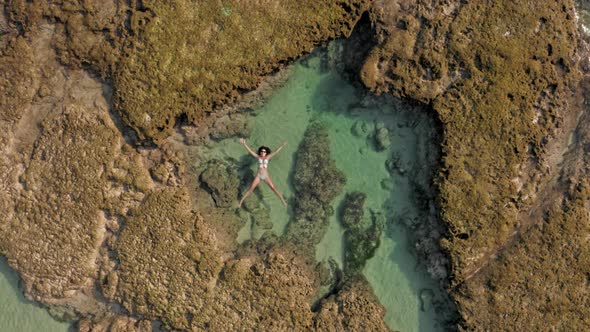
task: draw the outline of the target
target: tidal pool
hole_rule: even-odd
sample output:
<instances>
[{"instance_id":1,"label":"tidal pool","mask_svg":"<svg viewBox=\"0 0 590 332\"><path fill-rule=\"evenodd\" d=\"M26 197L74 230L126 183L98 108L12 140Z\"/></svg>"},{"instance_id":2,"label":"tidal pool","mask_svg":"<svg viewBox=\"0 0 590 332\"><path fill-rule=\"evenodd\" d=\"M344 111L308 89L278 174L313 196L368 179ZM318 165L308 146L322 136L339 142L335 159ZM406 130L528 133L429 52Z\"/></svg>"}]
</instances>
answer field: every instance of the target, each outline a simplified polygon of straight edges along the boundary
<instances>
[{"instance_id":1,"label":"tidal pool","mask_svg":"<svg viewBox=\"0 0 590 332\"><path fill-rule=\"evenodd\" d=\"M11 270L4 258L0 258L0 331L4 331L35 332L39 331L56 332L64 332L69 330L70 324L59 322L52 318L49 314L46 309L33 302L26 299L23 295L18 286L19 278L15 272Z\"/></svg>"},{"instance_id":2,"label":"tidal pool","mask_svg":"<svg viewBox=\"0 0 590 332\"><path fill-rule=\"evenodd\" d=\"M363 272L380 301L387 308L386 322L393 329L403 331L438 331L443 329L438 311L446 309L432 305L444 297L438 285L417 262L406 229L396 221L400 216L417 219L423 216L414 199L414 177L432 173L426 164L433 145L433 121L423 112L391 97L373 97L340 76L328 51L319 51L295 64L287 81L260 107L251 112L251 134L247 141L254 151L263 144L273 149L288 140L288 145L270 161L269 174L275 185L288 201L295 194L290 182L296 151L307 127L313 121L320 121L328 126L332 157L337 167L345 173L347 182L343 193L332 202L336 211L346 192L361 191L367 195L364 207L366 217L370 211L381 212L386 218L387 224L381 238L381 244L373 258L368 261ZM331 219L327 233L316 249L316 259L320 261L332 258L342 265L344 255L343 230L334 214ZM290 218L290 210L282 206L280 201L267 185L261 184L257 190L270 213L275 235L282 235ZM210 158L239 159L249 155L236 138L222 140L211 145L209 150L200 152ZM248 223L238 234L238 242L259 237L262 232ZM386 128L388 146L378 148L375 139L375 131L380 128ZM393 157L396 161L396 170L392 171L386 165ZM256 169L255 159L251 158L252 172ZM338 44L332 44L329 49L338 49Z\"/></svg>"},{"instance_id":3,"label":"tidal pool","mask_svg":"<svg viewBox=\"0 0 590 332\"><path fill-rule=\"evenodd\" d=\"M373 258L368 261L363 271L379 300L387 310L386 322L393 329L401 331L438 331L443 329L440 322L445 309L432 304L444 297L437 284L417 262L408 232L402 224L396 221L400 217L418 219L424 215L414 200L416 176L429 176L428 154L432 152L433 122L423 113L393 98L373 97L341 77L329 52L320 51L295 64L287 81L260 107L251 112L252 132L247 142L254 149L263 144L273 149L286 140L289 144L270 162L269 173L274 183L288 201L295 194L290 182L295 153L306 129L312 121L320 121L328 126L331 145L331 156L348 179L343 193L332 202L336 211L346 192L360 191L368 195L364 207L366 217L371 210L384 214L387 221L380 245ZM18 276L9 268L4 260L0 260L0 331L67 331L71 325L54 321L45 309L25 299L18 288ZM334 214L326 235L316 248L316 259L320 261L332 258L342 267L344 254L343 230ZM290 218L290 209L282 206L280 201L266 185L262 184L257 191L268 210L273 224L272 232L282 235ZM211 144L203 153L205 157L237 160L249 156L236 137ZM261 236L261 231L248 224L240 231L237 242ZM378 148L374 137L377 128L386 128L385 146ZM386 165L393 157L396 161L396 170L392 171ZM337 49L339 44L333 43L330 48ZM256 167L252 157L252 171Z\"/></svg>"}]
</instances>

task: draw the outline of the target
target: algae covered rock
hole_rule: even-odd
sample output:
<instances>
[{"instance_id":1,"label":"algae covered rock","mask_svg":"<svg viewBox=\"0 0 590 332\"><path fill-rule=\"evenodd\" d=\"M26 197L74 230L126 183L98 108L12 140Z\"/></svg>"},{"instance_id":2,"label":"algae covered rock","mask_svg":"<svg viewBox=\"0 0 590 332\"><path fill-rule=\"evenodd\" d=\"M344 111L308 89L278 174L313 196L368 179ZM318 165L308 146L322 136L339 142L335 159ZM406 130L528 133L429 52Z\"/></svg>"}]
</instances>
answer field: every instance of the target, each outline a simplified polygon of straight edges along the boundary
<instances>
[{"instance_id":1,"label":"algae covered rock","mask_svg":"<svg viewBox=\"0 0 590 332\"><path fill-rule=\"evenodd\" d=\"M384 321L385 309L381 306L373 293L369 284L363 276L358 276L345 282L336 294L332 295L321 301L320 306L314 320L314 330L325 331L391 331Z\"/></svg>"},{"instance_id":2,"label":"algae covered rock","mask_svg":"<svg viewBox=\"0 0 590 332\"><path fill-rule=\"evenodd\" d=\"M330 202L341 192L346 180L344 174L336 168L334 160L330 156L329 140L327 128L322 123L314 122L307 129L296 154L293 178L293 183L296 193L294 207L294 215L287 228L286 238L305 243L304 247L309 250L323 238L328 224L328 219L334 212Z\"/></svg>"},{"instance_id":3,"label":"algae covered rock","mask_svg":"<svg viewBox=\"0 0 590 332\"><path fill-rule=\"evenodd\" d=\"M189 1L177 1L173 3L143 2L140 11L135 11L131 23L132 37L128 41L135 47L118 64L114 76L114 84L118 87L115 102L125 121L143 136L161 138L170 134L177 118L184 113L191 124L208 120L208 113L239 98L241 92L255 88L261 82L261 76L270 73L279 66L279 62L294 58L327 38L349 34L354 23L359 18L366 1L352 1L344 3L328 1L287 1L265 3L234 1L222 3L215 1L205 1L196 6ZM143 105L151 105L148 110Z\"/></svg>"},{"instance_id":4,"label":"algae covered rock","mask_svg":"<svg viewBox=\"0 0 590 332\"><path fill-rule=\"evenodd\" d=\"M217 207L230 207L236 200L238 195L239 179L236 168L219 160L213 160L207 164L206 169L201 173L200 178L201 183L205 186L210 193Z\"/></svg>"},{"instance_id":5,"label":"algae covered rock","mask_svg":"<svg viewBox=\"0 0 590 332\"><path fill-rule=\"evenodd\" d=\"M340 218L341 223L344 229L344 237L346 249L345 256L345 271L348 275L360 272L364 266L367 260L373 256L380 243L380 238L384 225L384 219L381 213L371 211L371 221L364 220L364 203L366 198L366 194L359 192L352 192L346 194L343 202L343 206Z\"/></svg>"},{"instance_id":6,"label":"algae covered rock","mask_svg":"<svg viewBox=\"0 0 590 332\"><path fill-rule=\"evenodd\" d=\"M341 224L345 229L354 231L359 229L362 227L364 212L364 205L366 198L366 194L361 192L351 192L346 194L343 202L343 206L341 216Z\"/></svg>"},{"instance_id":7,"label":"algae covered rock","mask_svg":"<svg viewBox=\"0 0 590 332\"><path fill-rule=\"evenodd\" d=\"M590 155L586 152L590 138L590 116L586 112L579 119L575 133L578 139L564 156L564 167L560 172L560 180L557 185L559 189L547 188L554 197L546 206L530 215L534 224L526 231L518 235L512 245L507 247L478 274L461 285L455 297L469 315L463 314L465 321L463 325L466 329L483 328L493 328L505 330L548 330L571 331L585 330L590 324L590 309L587 305L587 301L590 296L589 280L590 272L590 247L588 243L590 236L590 225L589 221L590 209ZM577 103L582 104L584 99L580 98Z\"/></svg>"},{"instance_id":8,"label":"algae covered rock","mask_svg":"<svg viewBox=\"0 0 590 332\"><path fill-rule=\"evenodd\" d=\"M391 175L405 175L411 169L411 165L407 162L399 152L394 151L388 159L386 160L385 165L386 168Z\"/></svg>"},{"instance_id":9,"label":"algae covered rock","mask_svg":"<svg viewBox=\"0 0 590 332\"><path fill-rule=\"evenodd\" d=\"M355 122L351 128L351 132L354 136L359 137L367 137L371 131L373 126L365 121L360 120Z\"/></svg>"},{"instance_id":10,"label":"algae covered rock","mask_svg":"<svg viewBox=\"0 0 590 332\"><path fill-rule=\"evenodd\" d=\"M310 330L314 313L311 310L311 300L317 281L311 268L307 266L303 258L296 254L292 247L279 247L272 241L268 242L264 241L254 248L242 250L241 254L237 257L228 261L217 282L215 297L195 318L195 323L199 321L210 330L264 330L268 331L275 330L295 331Z\"/></svg>"},{"instance_id":11,"label":"algae covered rock","mask_svg":"<svg viewBox=\"0 0 590 332\"><path fill-rule=\"evenodd\" d=\"M108 115L95 112L77 104L69 104L46 118L40 123L41 133L30 152L30 158L19 180L22 185L13 198L15 202L12 221L0 228L0 236L6 239L20 239L6 243L6 254L10 265L26 276L24 284L26 291L41 296L64 297L66 292L78 290L94 277L94 255L104 233L102 226L103 221L101 209L105 206L106 197L102 190L108 186L108 179L104 169L109 167L115 158L118 141L115 127L109 122Z\"/></svg>"},{"instance_id":12,"label":"algae covered rock","mask_svg":"<svg viewBox=\"0 0 590 332\"><path fill-rule=\"evenodd\" d=\"M369 52L358 74L366 86L376 93L388 92L431 105L440 120L443 134L441 141L444 156L438 182L443 221L448 225L449 237L446 247L452 258L454 283L460 283L464 277L476 271L493 253L494 249L502 245L517 226L518 210L513 202L518 193L511 181L523 170L532 171L530 178L542 179L547 145L559 130L563 117L568 115L565 98L577 81L575 16L573 1L559 2L440 2L418 1L395 6L390 2L377 2L370 12L377 33L376 44Z\"/></svg>"},{"instance_id":13,"label":"algae covered rock","mask_svg":"<svg viewBox=\"0 0 590 332\"><path fill-rule=\"evenodd\" d=\"M328 203L338 195L346 181L344 174L336 168L334 160L330 156L330 152L328 131L325 125L318 122L313 122L306 131L303 139L298 148L295 159L295 171L293 177L293 184L296 192L310 196L322 203Z\"/></svg>"},{"instance_id":14,"label":"algae covered rock","mask_svg":"<svg viewBox=\"0 0 590 332\"><path fill-rule=\"evenodd\" d=\"M375 144L376 148L378 151L382 151L388 149L391 145L391 140L390 136L389 129L385 127L381 127L376 129L374 136Z\"/></svg>"},{"instance_id":15,"label":"algae covered rock","mask_svg":"<svg viewBox=\"0 0 590 332\"><path fill-rule=\"evenodd\" d=\"M251 126L247 116L240 114L236 115L226 115L218 119L210 130L209 135L211 139L218 140L224 139L230 137L246 137L250 135L251 130L250 126Z\"/></svg>"},{"instance_id":16,"label":"algae covered rock","mask_svg":"<svg viewBox=\"0 0 590 332\"><path fill-rule=\"evenodd\" d=\"M218 275L222 267L214 236L200 217L190 210L189 197L186 189L173 188L153 192L147 196L140 206L131 211L131 216L126 219L126 226L121 233L115 247L119 264L114 272L118 275L117 291L111 299L118 302L133 315L140 315L151 320L160 319L166 327L173 329L188 329L191 325L191 315L198 315L198 309L203 307L204 296L209 282Z\"/></svg>"},{"instance_id":17,"label":"algae covered rock","mask_svg":"<svg viewBox=\"0 0 590 332\"><path fill-rule=\"evenodd\" d=\"M315 1L273 0L268 2L203 0L197 5L188 0L179 0L170 2L113 0L104 2L83 1L53 2L12 2L5 8L9 24L20 27L20 34L27 34L38 26L48 21L55 25L56 34L52 41L58 52L61 62L73 67L89 67L114 84L114 107L126 124L138 132L140 138L154 139L160 142L172 133L175 124L181 117L194 125L210 121L209 114L239 98L241 94L258 86L264 76L279 68L281 64L305 53L321 42L350 34L354 25L366 8L369 1L363 0L339 1Z\"/></svg>"},{"instance_id":18,"label":"algae covered rock","mask_svg":"<svg viewBox=\"0 0 590 332\"><path fill-rule=\"evenodd\" d=\"M342 278L342 272L339 267L337 262L331 257L327 260L318 263L317 268L319 276L320 284L323 286L335 286L339 283Z\"/></svg>"},{"instance_id":19,"label":"algae covered rock","mask_svg":"<svg viewBox=\"0 0 590 332\"><path fill-rule=\"evenodd\" d=\"M268 229L272 229L273 225L273 224L270 218L270 214L268 209L264 208L259 208L252 213L252 219L255 226L261 229L268 230Z\"/></svg>"}]
</instances>

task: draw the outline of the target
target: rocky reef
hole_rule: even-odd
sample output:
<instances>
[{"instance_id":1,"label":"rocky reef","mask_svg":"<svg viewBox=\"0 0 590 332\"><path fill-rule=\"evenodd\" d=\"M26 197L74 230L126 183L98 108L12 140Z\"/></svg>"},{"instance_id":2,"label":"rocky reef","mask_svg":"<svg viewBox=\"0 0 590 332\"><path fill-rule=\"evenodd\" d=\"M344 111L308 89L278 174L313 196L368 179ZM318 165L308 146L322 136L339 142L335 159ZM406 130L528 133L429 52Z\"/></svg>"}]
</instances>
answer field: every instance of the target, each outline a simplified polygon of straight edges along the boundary
<instances>
[{"instance_id":1,"label":"rocky reef","mask_svg":"<svg viewBox=\"0 0 590 332\"><path fill-rule=\"evenodd\" d=\"M362 271L366 261L373 256L380 243L380 237L385 224L385 219L379 212L371 211L371 217L370 221L364 218L364 202L366 198L365 194L361 192L347 193L342 203L342 210L340 214L340 221L344 229L344 238L346 246L344 265L346 275L353 275Z\"/></svg>"},{"instance_id":2,"label":"rocky reef","mask_svg":"<svg viewBox=\"0 0 590 332\"><path fill-rule=\"evenodd\" d=\"M588 297L589 253L590 248L586 242L590 233L588 221L589 183L588 153L584 150L590 140L588 105L584 102L588 97L590 74L586 52L580 67L583 78L578 90L570 101L570 107L581 112L567 151L563 152L562 168L553 175L552 184L540 193L539 202L529 211L533 223L526 232L521 232L512 246L508 246L481 272L457 288L457 296L464 310L473 313L473 318L465 318L470 326L498 326L505 330L526 328L531 329L576 330L585 329L590 322L590 313L584 303ZM588 52L587 36L583 42L584 48ZM480 309L484 305L489 308L485 313ZM504 317L513 318L508 321Z\"/></svg>"},{"instance_id":3,"label":"rocky reef","mask_svg":"<svg viewBox=\"0 0 590 332\"><path fill-rule=\"evenodd\" d=\"M51 307L51 312L62 319L81 319L76 326L79 330L124 329L141 331L155 329L311 329L316 315L310 308L318 284L315 270L306 265L287 245L253 245L236 252L234 240L220 226L234 215L224 212L238 186L228 186L223 178L234 178L235 171L223 161L206 168L198 178L221 207L197 211L198 190L187 185L183 153L173 140L166 140L179 114L187 114L187 120L195 122L248 89L254 88L265 74L282 66L281 62L307 52L315 43L350 31L364 4L360 2L324 3L264 3L256 10L238 2L222 8L216 2L192 7L182 0L165 6L144 2L71 2L13 1L2 4L1 26L2 88L0 122L1 134L0 252L22 276L26 295ZM176 83L189 88L190 75L180 67L198 69L218 83L210 82L199 96L177 85L161 90L162 85ZM244 132L248 128L235 124L232 115L209 132L213 140ZM185 60L215 62L208 65L173 61L168 57L187 45ZM252 30L244 35L231 27L247 19ZM196 12L200 24L176 24ZM383 309L365 314L373 321L382 322ZM258 38L268 57L261 56L251 42ZM241 57L248 52L253 58L243 63L228 56ZM283 10L296 4L300 18ZM256 222L264 227L264 213L257 213ZM359 323L346 317L340 327ZM208 48L200 38L217 41ZM193 29L181 36L174 28ZM217 54L221 48L227 59L206 54ZM217 70L239 75L234 79ZM276 40L274 46L262 41L269 39Z\"/></svg>"},{"instance_id":4,"label":"rocky reef","mask_svg":"<svg viewBox=\"0 0 590 332\"><path fill-rule=\"evenodd\" d=\"M57 32L52 41L62 63L71 66L89 66L115 85L114 106L128 126L133 127L142 138L162 139L170 135L178 117L182 115L193 124L205 121L209 114L225 104L235 101L242 92L253 89L261 82L262 76L276 70L282 62L293 59L322 41L349 34L368 2L360 0L340 1L305 1L231 2L206 1L197 5L185 0L166 3L146 1L126 1L110 0L105 3L90 1L60 1L48 3L44 1L11 1L7 6L8 19L25 32L33 29L45 20L55 24Z\"/></svg>"},{"instance_id":5,"label":"rocky reef","mask_svg":"<svg viewBox=\"0 0 590 332\"><path fill-rule=\"evenodd\" d=\"M217 207L229 207L235 202L237 195L239 180L237 173L235 169L219 160L210 161L200 176L200 180L211 194L212 197Z\"/></svg>"},{"instance_id":6,"label":"rocky reef","mask_svg":"<svg viewBox=\"0 0 590 332\"><path fill-rule=\"evenodd\" d=\"M329 221L329 217L335 213L330 203L342 190L346 181L344 174L336 168L334 160L330 156L330 147L327 130L324 124L315 121L307 129L297 151L292 183L295 189L296 197L293 203L294 216L288 225L285 237L301 246L302 250L313 250L325 235Z\"/></svg>"},{"instance_id":7,"label":"rocky reef","mask_svg":"<svg viewBox=\"0 0 590 332\"><path fill-rule=\"evenodd\" d=\"M459 325L468 330L496 328L509 329L530 329L536 322L521 320L517 317L541 317L541 312L556 314L560 310L577 310L576 301L562 299L557 306L547 306L552 296L534 299L534 284L543 285L537 275L546 268L561 276L568 271L558 272L553 263L580 266L579 259L569 256L549 260L547 253L553 240L563 237L554 227L543 227L553 215L559 228L580 227L572 225L574 217L564 217L579 210L568 208L572 190L563 190L563 182L558 179L560 154L567 149L567 139L581 110L572 97L581 76L577 64L580 41L576 28L574 3L523 2L494 3L447 1L435 4L424 1L383 1L368 10L376 37L363 60L352 64L361 80L376 93L390 93L410 98L430 106L440 121L442 137L442 164L437 179L437 205L447 230L440 242L451 259L451 290L464 321ZM566 329L583 326L584 313L576 317L570 316L551 326ZM583 282L568 277L568 287L581 287ZM525 299L519 304L512 303L516 289ZM541 307L531 307L529 303L541 303ZM501 285L487 282L503 280ZM564 206L555 209L560 200Z\"/></svg>"},{"instance_id":8,"label":"rocky reef","mask_svg":"<svg viewBox=\"0 0 590 332\"><path fill-rule=\"evenodd\" d=\"M360 278L349 282L336 294L322 300L320 309L314 321L313 330L322 331L340 331L344 330L359 331L391 331L383 322L384 311L382 307L377 304L377 300L364 279Z\"/></svg>"},{"instance_id":9,"label":"rocky reef","mask_svg":"<svg viewBox=\"0 0 590 332\"><path fill-rule=\"evenodd\" d=\"M520 2L508 4L463 4L451 1L432 6L428 4L403 2L398 7L392 0L386 10L370 12L375 21L385 22L375 27L380 39L360 69L360 77L365 84L377 93L391 92L430 104L440 119L444 133L442 147L444 156L439 185L442 215L451 235L444 243L452 258L454 276L457 283L476 270L498 246L502 245L517 226L515 216L523 198L533 194L536 188L517 188L514 178L540 179L547 173L542 161L547 149L547 140L554 136L566 113L563 99L577 77L572 63L575 50L575 25L573 19L573 5L545 4L528 5Z\"/></svg>"},{"instance_id":10,"label":"rocky reef","mask_svg":"<svg viewBox=\"0 0 590 332\"><path fill-rule=\"evenodd\" d=\"M229 209L238 185L223 178L236 179L234 167L221 160L195 174L185 171L183 150L173 141L178 123L192 143L201 144L203 134L214 140L249 131L237 115L216 113L222 106L238 101L245 92L257 87L267 75L328 39L351 36L342 48L346 70L375 94L394 94L421 104L437 117L442 151L435 192L422 191L430 226L443 221L445 230L402 222L418 233L417 252L433 258L426 263L448 288L462 318L457 327L466 330L580 330L589 325L587 308L588 256L588 112L583 100L588 89L588 45L577 32L574 2L394 1L204 1L197 6L189 1L36 1L3 1L0 21L0 252L21 276L27 297L51 306L53 314L64 319L79 318L79 330L120 329L143 331L160 328L180 330L388 330L383 321L384 312L363 278L349 278L314 305L321 277L308 253L324 234L330 203L343 189L344 179L331 162L325 134L318 123L310 127L297 157L295 215L283 240L266 238L237 247L234 234L244 220ZM362 248L347 260L347 267L358 269L374 248L379 226L366 238L347 236L350 248ZM361 194L348 196L343 223L355 229L363 219ZM393 154L386 167L400 175L414 176L414 170ZM268 227L268 215L253 202L245 202L259 226ZM374 136L375 148L383 149L392 144L382 126ZM352 128L354 134L365 135L374 129ZM567 140L579 122L571 142Z\"/></svg>"}]
</instances>

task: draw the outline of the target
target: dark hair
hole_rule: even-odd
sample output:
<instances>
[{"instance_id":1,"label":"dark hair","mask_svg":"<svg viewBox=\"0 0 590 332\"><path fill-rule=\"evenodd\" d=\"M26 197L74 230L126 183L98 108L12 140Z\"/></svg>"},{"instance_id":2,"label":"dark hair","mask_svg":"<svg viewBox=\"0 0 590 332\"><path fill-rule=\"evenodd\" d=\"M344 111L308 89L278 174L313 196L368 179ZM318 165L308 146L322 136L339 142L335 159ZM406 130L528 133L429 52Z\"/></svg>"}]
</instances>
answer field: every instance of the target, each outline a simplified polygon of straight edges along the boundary
<instances>
[{"instance_id":1,"label":"dark hair","mask_svg":"<svg viewBox=\"0 0 590 332\"><path fill-rule=\"evenodd\" d=\"M268 156L271 152L271 151L268 147L264 146L260 146L258 149L258 153L259 157L261 154L261 150L265 149Z\"/></svg>"}]
</instances>

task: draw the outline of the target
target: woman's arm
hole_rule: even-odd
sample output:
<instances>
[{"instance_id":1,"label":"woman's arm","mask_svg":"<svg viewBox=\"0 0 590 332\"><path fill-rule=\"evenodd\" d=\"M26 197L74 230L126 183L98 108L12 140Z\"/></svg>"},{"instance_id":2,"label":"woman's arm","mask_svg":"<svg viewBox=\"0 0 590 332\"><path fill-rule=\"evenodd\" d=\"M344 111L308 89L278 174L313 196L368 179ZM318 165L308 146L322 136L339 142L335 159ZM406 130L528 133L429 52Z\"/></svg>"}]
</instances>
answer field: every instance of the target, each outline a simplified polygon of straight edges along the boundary
<instances>
[{"instance_id":1,"label":"woman's arm","mask_svg":"<svg viewBox=\"0 0 590 332\"><path fill-rule=\"evenodd\" d=\"M286 141L273 152L267 156L267 159L271 159L275 155L288 143Z\"/></svg>"},{"instance_id":2,"label":"woman's arm","mask_svg":"<svg viewBox=\"0 0 590 332\"><path fill-rule=\"evenodd\" d=\"M247 145L247 144L245 139L241 138L240 140L240 144L241 144L247 149L250 154L256 158L260 157Z\"/></svg>"}]
</instances>

